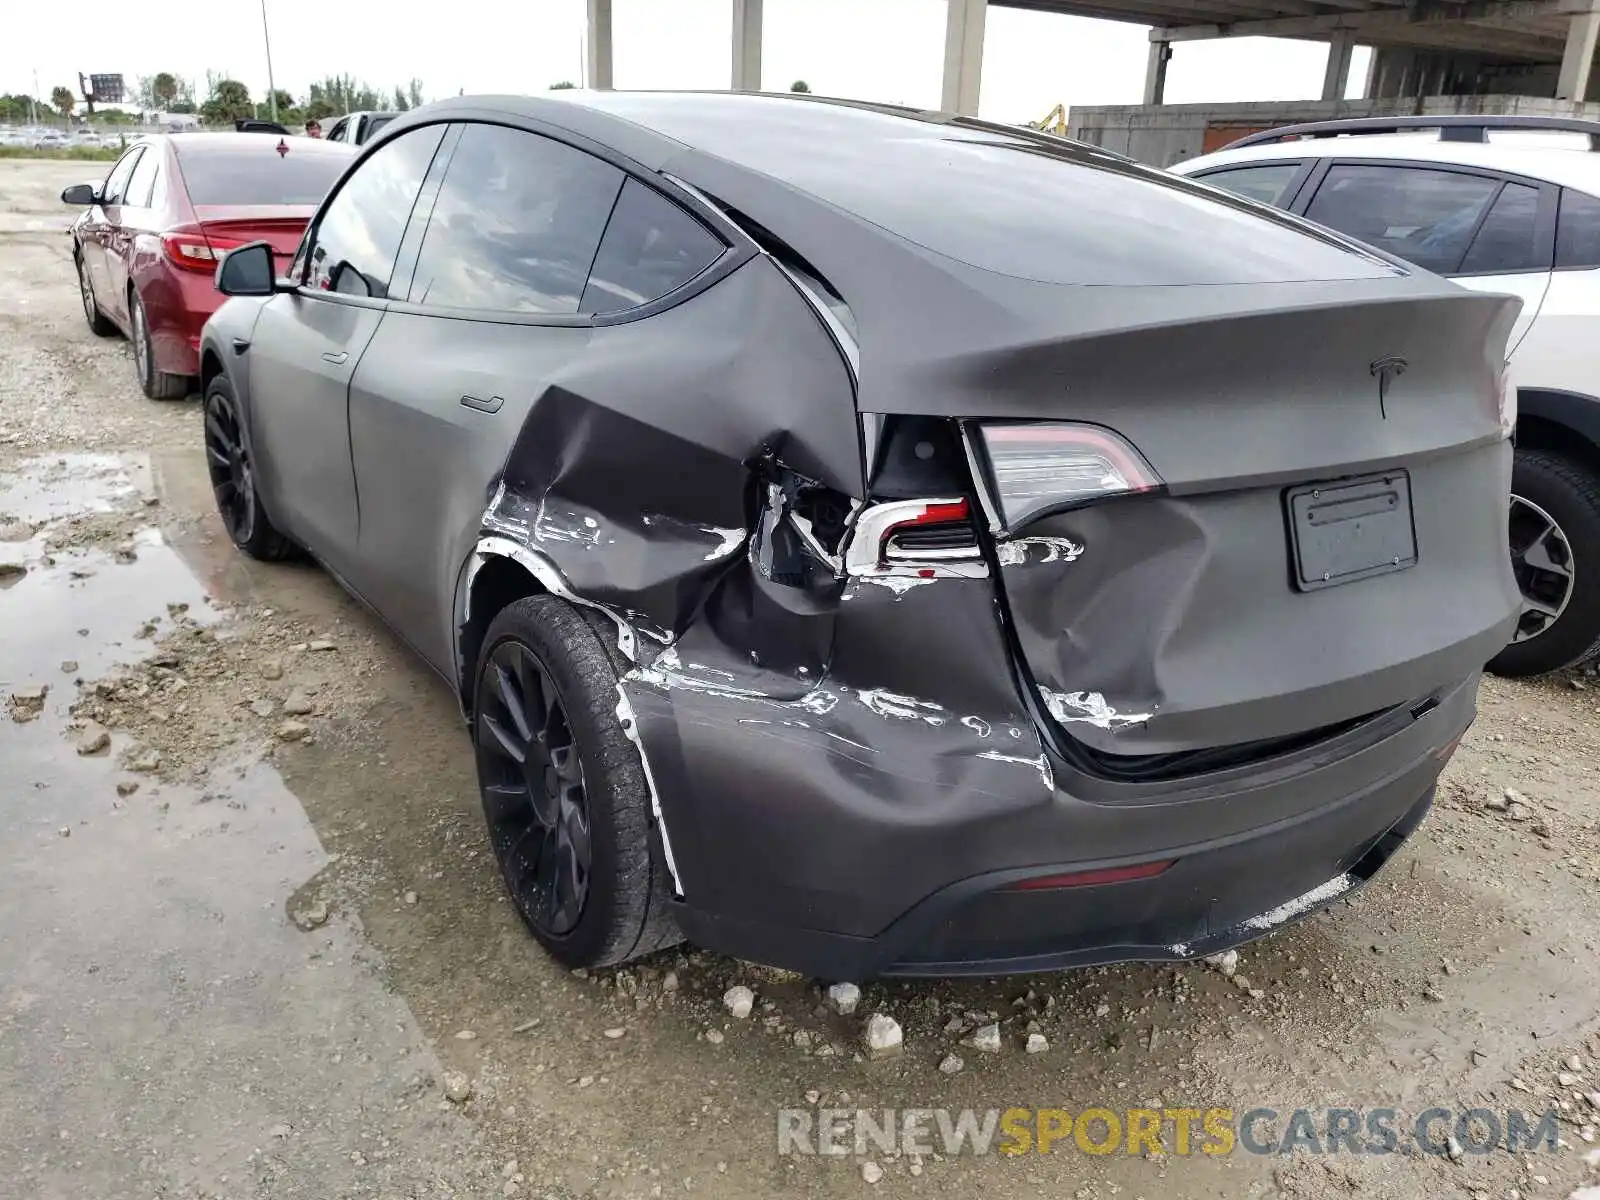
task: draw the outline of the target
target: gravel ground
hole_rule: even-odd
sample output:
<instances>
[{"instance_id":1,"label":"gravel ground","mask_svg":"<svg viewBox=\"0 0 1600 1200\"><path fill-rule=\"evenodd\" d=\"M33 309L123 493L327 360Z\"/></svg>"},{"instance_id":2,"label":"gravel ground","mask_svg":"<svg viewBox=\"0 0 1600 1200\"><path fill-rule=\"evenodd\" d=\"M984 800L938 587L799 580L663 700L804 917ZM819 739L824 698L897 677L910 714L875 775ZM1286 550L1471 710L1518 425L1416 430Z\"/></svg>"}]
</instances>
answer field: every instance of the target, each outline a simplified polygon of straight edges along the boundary
<instances>
[{"instance_id":1,"label":"gravel ground","mask_svg":"<svg viewBox=\"0 0 1600 1200\"><path fill-rule=\"evenodd\" d=\"M1561 1197L1600 1180L1591 1153L1600 1116L1600 966L1595 957L1600 680L1486 681L1479 715L1418 838L1357 898L1242 950L1235 966L1126 967L1020 979L868 984L850 1015L827 1003L819 982L681 948L629 969L578 977L543 958L504 899L477 808L468 747L447 689L315 568L251 564L232 552L209 506L195 400L153 404L139 395L124 342L92 337L79 310L57 190L85 173L81 164L0 162L0 621L0 689L11 718L0 730L0 1173L25 1197L580 1197L847 1195L1146 1197ZM1532 1153L1259 1155L1083 1154L1067 1139L1048 1154L778 1156L779 1109L1168 1107L1397 1109L1405 1119L1431 1107L1560 1112L1560 1145ZM873 1014L898 1022L904 1047L881 1058L863 1040ZM750 1015L735 1016L723 998L734 985L752 990Z\"/></svg>"}]
</instances>

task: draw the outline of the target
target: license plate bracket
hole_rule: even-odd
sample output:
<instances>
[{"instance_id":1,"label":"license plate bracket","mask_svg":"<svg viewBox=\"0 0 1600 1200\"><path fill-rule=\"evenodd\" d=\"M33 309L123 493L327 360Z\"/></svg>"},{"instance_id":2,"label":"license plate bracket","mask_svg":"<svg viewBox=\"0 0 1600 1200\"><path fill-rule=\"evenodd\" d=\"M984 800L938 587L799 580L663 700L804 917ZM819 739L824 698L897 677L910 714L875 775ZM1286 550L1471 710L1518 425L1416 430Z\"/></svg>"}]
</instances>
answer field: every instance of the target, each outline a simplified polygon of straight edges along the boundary
<instances>
[{"instance_id":1,"label":"license plate bracket","mask_svg":"<svg viewBox=\"0 0 1600 1200\"><path fill-rule=\"evenodd\" d=\"M1287 490L1285 498L1291 545L1294 551L1295 586L1301 591L1313 591L1413 567L1418 560L1409 475L1402 469L1357 479L1308 484Z\"/></svg>"}]
</instances>

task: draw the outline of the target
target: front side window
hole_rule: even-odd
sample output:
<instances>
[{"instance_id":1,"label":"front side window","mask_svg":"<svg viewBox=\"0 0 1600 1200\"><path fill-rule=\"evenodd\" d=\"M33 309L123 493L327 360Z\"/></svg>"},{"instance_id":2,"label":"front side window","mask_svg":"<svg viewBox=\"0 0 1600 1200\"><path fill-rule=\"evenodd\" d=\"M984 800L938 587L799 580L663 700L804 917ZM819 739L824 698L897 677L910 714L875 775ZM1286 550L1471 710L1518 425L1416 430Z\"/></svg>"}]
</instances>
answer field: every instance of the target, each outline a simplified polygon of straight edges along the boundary
<instances>
[{"instance_id":1,"label":"front side window","mask_svg":"<svg viewBox=\"0 0 1600 1200\"><path fill-rule=\"evenodd\" d=\"M347 178L324 212L312 238L305 287L351 295L385 298L403 234L421 186L443 134L443 126L429 126L410 131L379 149Z\"/></svg>"},{"instance_id":2,"label":"front side window","mask_svg":"<svg viewBox=\"0 0 1600 1200\"><path fill-rule=\"evenodd\" d=\"M1279 206L1284 198L1284 193L1300 173L1302 165L1299 161L1246 166L1208 172L1195 177L1201 181L1263 204Z\"/></svg>"},{"instance_id":3,"label":"front side window","mask_svg":"<svg viewBox=\"0 0 1600 1200\"><path fill-rule=\"evenodd\" d=\"M1501 186L1497 179L1448 171L1404 166L1337 164L1331 167L1305 214L1309 219L1375 246L1427 270L1442 273L1453 273L1461 262L1480 217Z\"/></svg>"},{"instance_id":4,"label":"front side window","mask_svg":"<svg viewBox=\"0 0 1600 1200\"><path fill-rule=\"evenodd\" d=\"M144 148L137 145L126 153L111 170L102 189L102 203L108 206L121 204L129 182Z\"/></svg>"},{"instance_id":5,"label":"front side window","mask_svg":"<svg viewBox=\"0 0 1600 1200\"><path fill-rule=\"evenodd\" d=\"M429 306L550 314L577 314L600 240L624 179L620 170L584 152L542 136L500 126L468 124L449 163L423 239L408 299Z\"/></svg>"},{"instance_id":6,"label":"front side window","mask_svg":"<svg viewBox=\"0 0 1600 1200\"><path fill-rule=\"evenodd\" d=\"M725 245L679 206L636 180L628 179L619 196L590 271L579 310L585 313L609 313L636 307L662 297L696 276L722 254Z\"/></svg>"},{"instance_id":7,"label":"front side window","mask_svg":"<svg viewBox=\"0 0 1600 1200\"><path fill-rule=\"evenodd\" d=\"M1498 196L1474 239L1459 269L1461 274L1518 273L1548 270L1548 245L1540 247L1537 226L1539 191L1536 187L1507 182Z\"/></svg>"},{"instance_id":8,"label":"front side window","mask_svg":"<svg viewBox=\"0 0 1600 1200\"><path fill-rule=\"evenodd\" d=\"M154 187L159 171L160 154L152 148L140 157L128 183L123 203L137 207L150 207Z\"/></svg>"},{"instance_id":9,"label":"front side window","mask_svg":"<svg viewBox=\"0 0 1600 1200\"><path fill-rule=\"evenodd\" d=\"M1600 199L1566 187L1561 193L1557 223L1555 261L1556 268L1586 268L1600 266Z\"/></svg>"}]
</instances>

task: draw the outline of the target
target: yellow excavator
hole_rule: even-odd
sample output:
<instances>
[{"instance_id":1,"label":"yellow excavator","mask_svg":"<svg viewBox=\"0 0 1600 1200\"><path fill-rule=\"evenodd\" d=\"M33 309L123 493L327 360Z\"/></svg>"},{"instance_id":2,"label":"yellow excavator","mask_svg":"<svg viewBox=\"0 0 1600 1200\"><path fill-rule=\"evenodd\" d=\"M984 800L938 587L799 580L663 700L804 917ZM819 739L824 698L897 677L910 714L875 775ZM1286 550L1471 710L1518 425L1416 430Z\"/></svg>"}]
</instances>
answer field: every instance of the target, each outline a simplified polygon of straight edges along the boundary
<instances>
[{"instance_id":1,"label":"yellow excavator","mask_svg":"<svg viewBox=\"0 0 1600 1200\"><path fill-rule=\"evenodd\" d=\"M1066 137L1068 128L1066 107L1062 104L1057 104L1044 118L1032 124L1032 128Z\"/></svg>"}]
</instances>

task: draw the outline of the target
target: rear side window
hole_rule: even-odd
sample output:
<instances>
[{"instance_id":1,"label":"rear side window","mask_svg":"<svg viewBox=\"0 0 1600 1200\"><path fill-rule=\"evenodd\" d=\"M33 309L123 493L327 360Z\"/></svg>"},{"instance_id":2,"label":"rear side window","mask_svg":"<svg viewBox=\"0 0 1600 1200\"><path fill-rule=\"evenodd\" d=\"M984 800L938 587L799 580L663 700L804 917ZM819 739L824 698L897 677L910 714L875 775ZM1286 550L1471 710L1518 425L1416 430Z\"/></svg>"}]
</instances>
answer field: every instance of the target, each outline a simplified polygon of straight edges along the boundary
<instances>
[{"instance_id":1,"label":"rear side window","mask_svg":"<svg viewBox=\"0 0 1600 1200\"><path fill-rule=\"evenodd\" d=\"M1461 274L1530 272L1548 270L1548 245L1540 247L1537 226L1539 192L1536 187L1507 182L1494 203L1459 268Z\"/></svg>"},{"instance_id":2,"label":"rear side window","mask_svg":"<svg viewBox=\"0 0 1600 1200\"><path fill-rule=\"evenodd\" d=\"M376 116L369 118L365 131L364 140L369 140L395 118L386 114L385 116Z\"/></svg>"},{"instance_id":3,"label":"rear side window","mask_svg":"<svg viewBox=\"0 0 1600 1200\"><path fill-rule=\"evenodd\" d=\"M1286 190L1300 173L1302 164L1298 162L1253 165L1209 172L1195 177L1206 183L1258 202L1280 207Z\"/></svg>"},{"instance_id":4,"label":"rear side window","mask_svg":"<svg viewBox=\"0 0 1600 1200\"><path fill-rule=\"evenodd\" d=\"M348 178L325 210L313 236L305 285L317 289L362 296L385 298L398 250L416 198L443 135L443 126L429 126L410 131L378 149Z\"/></svg>"},{"instance_id":5,"label":"rear side window","mask_svg":"<svg viewBox=\"0 0 1600 1200\"><path fill-rule=\"evenodd\" d=\"M248 146L236 143L228 148L192 146L178 151L179 168L193 204L204 206L253 205L313 206L320 204L349 161L345 155L300 149L300 140L251 135ZM289 147L285 153L278 153L279 144Z\"/></svg>"},{"instance_id":6,"label":"rear side window","mask_svg":"<svg viewBox=\"0 0 1600 1200\"><path fill-rule=\"evenodd\" d=\"M152 193L159 170L160 153L154 148L149 148L140 157L128 183L123 202L127 205L138 207L150 207Z\"/></svg>"},{"instance_id":7,"label":"rear side window","mask_svg":"<svg viewBox=\"0 0 1600 1200\"><path fill-rule=\"evenodd\" d=\"M1556 234L1555 264L1557 268L1583 268L1600 266L1600 199L1569 189L1563 189L1561 193Z\"/></svg>"},{"instance_id":8,"label":"rear side window","mask_svg":"<svg viewBox=\"0 0 1600 1200\"><path fill-rule=\"evenodd\" d=\"M624 179L621 171L591 155L545 137L500 126L468 124L449 163L425 233L408 299L429 306L552 314L577 314L601 237Z\"/></svg>"},{"instance_id":9,"label":"rear side window","mask_svg":"<svg viewBox=\"0 0 1600 1200\"><path fill-rule=\"evenodd\" d=\"M685 211L637 180L629 179L624 185L602 239L582 297L581 313L609 313L636 307L662 297L692 279L719 257L725 245Z\"/></svg>"},{"instance_id":10,"label":"rear side window","mask_svg":"<svg viewBox=\"0 0 1600 1200\"><path fill-rule=\"evenodd\" d=\"M1500 187L1499 180L1455 172L1400 166L1337 164L1330 168L1305 215L1310 219L1378 247L1430 271L1449 274L1457 270L1481 215Z\"/></svg>"}]
</instances>

